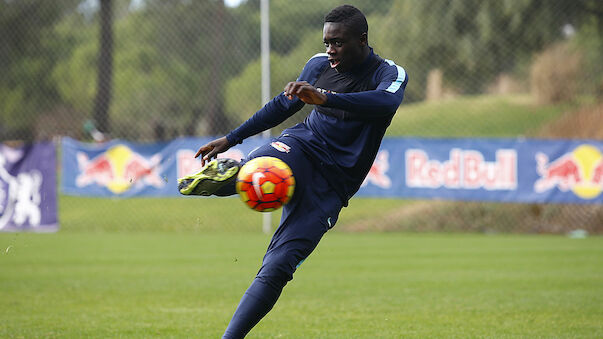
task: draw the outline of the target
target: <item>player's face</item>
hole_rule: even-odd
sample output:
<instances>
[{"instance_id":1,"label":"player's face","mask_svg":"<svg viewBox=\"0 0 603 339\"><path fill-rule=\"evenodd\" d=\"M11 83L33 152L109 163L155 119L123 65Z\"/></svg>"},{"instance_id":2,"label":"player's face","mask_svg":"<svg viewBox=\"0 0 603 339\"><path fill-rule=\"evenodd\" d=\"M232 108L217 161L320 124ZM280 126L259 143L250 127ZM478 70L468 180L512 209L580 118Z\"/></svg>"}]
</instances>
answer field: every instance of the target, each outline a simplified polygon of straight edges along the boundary
<instances>
[{"instance_id":1,"label":"player's face","mask_svg":"<svg viewBox=\"0 0 603 339\"><path fill-rule=\"evenodd\" d=\"M364 59L364 48L367 44L366 33L359 36L351 33L342 23L336 23L328 22L324 24L323 33L323 40L331 67L336 69L339 73L348 71L356 65L360 64Z\"/></svg>"}]
</instances>

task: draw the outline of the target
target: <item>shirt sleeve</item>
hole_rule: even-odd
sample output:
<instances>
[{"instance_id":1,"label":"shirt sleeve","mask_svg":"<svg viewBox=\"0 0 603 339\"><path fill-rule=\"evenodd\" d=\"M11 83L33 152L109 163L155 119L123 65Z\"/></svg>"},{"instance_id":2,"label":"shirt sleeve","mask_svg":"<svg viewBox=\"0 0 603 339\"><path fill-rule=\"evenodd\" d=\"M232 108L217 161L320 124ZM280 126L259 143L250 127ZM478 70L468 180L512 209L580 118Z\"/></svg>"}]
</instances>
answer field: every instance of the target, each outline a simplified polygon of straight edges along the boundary
<instances>
[{"instance_id":1,"label":"shirt sleeve","mask_svg":"<svg viewBox=\"0 0 603 339\"><path fill-rule=\"evenodd\" d=\"M305 104L295 96L291 101L281 93L271 100L240 126L226 135L226 137L231 145L241 143L244 139L274 127L278 125L284 121L302 108Z\"/></svg>"},{"instance_id":2,"label":"shirt sleeve","mask_svg":"<svg viewBox=\"0 0 603 339\"><path fill-rule=\"evenodd\" d=\"M379 83L376 89L368 91L349 93L327 93L327 102L322 106L340 109L350 112L349 119L359 118L363 119L372 118L379 118L391 115L395 113L403 99L405 89L408 82L408 76L405 70L401 67L389 60L384 60L389 64L384 69L378 79Z\"/></svg>"},{"instance_id":3,"label":"shirt sleeve","mask_svg":"<svg viewBox=\"0 0 603 339\"><path fill-rule=\"evenodd\" d=\"M241 143L244 139L274 127L278 125L297 112L305 105L303 101L296 97L290 100L281 92L240 126L226 135L227 139L231 145ZM300 81L306 81L312 84L315 83L320 73L328 63L327 58L325 53L320 53L312 57L306 64L297 80Z\"/></svg>"}]
</instances>

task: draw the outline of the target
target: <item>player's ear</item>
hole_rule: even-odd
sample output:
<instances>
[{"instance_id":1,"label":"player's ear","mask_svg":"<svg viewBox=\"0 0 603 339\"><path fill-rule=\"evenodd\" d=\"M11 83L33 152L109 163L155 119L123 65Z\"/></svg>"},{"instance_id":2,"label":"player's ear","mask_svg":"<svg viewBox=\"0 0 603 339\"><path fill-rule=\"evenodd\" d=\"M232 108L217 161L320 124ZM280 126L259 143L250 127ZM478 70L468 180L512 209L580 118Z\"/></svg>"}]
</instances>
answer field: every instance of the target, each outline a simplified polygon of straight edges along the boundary
<instances>
[{"instance_id":1,"label":"player's ear","mask_svg":"<svg viewBox=\"0 0 603 339\"><path fill-rule=\"evenodd\" d=\"M360 43L363 47L364 46L368 45L368 34L367 32L363 32L360 36Z\"/></svg>"}]
</instances>

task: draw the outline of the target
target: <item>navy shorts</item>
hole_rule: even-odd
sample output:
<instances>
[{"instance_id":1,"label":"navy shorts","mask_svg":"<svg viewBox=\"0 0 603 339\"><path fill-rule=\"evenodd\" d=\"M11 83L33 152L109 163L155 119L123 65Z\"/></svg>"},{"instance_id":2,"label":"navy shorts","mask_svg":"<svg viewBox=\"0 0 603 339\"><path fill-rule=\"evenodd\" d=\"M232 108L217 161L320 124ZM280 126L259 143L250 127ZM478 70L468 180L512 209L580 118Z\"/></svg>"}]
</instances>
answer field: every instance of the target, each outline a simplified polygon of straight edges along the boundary
<instances>
[{"instance_id":1,"label":"navy shorts","mask_svg":"<svg viewBox=\"0 0 603 339\"><path fill-rule=\"evenodd\" d=\"M343 206L339 197L308 158L297 140L287 136L281 136L270 143L262 146L252 151L247 160L263 156L276 157L288 164L292 170L296 183L294 194L289 203L283 206L282 215L279 226L272 238L257 277L279 277L290 281L295 270L308 256L315 248L324 234L335 225L340 211Z\"/></svg>"}]
</instances>

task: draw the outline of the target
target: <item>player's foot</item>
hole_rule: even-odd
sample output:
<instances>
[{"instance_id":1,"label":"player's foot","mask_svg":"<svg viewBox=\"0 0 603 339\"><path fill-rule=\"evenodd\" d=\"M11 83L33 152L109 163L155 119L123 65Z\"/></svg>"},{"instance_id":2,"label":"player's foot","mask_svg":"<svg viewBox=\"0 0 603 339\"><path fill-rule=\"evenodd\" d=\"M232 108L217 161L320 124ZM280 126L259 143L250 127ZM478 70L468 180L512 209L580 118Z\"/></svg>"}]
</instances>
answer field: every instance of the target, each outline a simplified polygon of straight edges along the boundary
<instances>
[{"instance_id":1,"label":"player's foot","mask_svg":"<svg viewBox=\"0 0 603 339\"><path fill-rule=\"evenodd\" d=\"M236 180L236 176L239 170L239 164L236 160L222 158L224 159L217 159L210 162L197 173L178 179L178 188L180 193L184 195L195 195L210 196L226 184Z\"/></svg>"}]
</instances>

